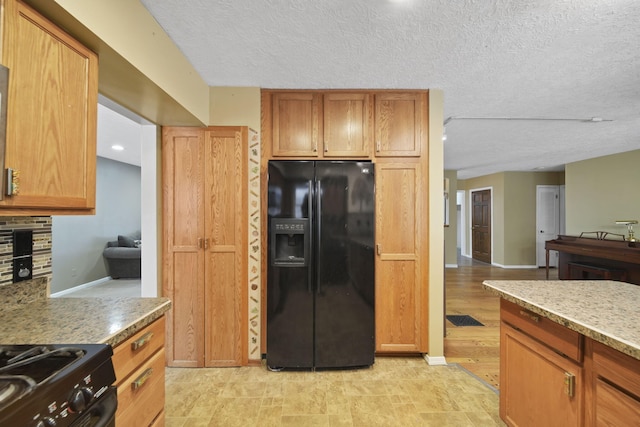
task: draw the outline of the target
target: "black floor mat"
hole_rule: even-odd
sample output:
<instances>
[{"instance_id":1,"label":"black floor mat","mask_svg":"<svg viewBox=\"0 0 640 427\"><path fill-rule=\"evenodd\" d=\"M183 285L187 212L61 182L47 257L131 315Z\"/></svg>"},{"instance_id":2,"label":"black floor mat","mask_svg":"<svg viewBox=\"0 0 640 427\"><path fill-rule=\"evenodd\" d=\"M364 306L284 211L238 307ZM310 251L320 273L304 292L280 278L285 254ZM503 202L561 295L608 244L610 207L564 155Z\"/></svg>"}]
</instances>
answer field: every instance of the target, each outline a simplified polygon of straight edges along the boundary
<instances>
[{"instance_id":1,"label":"black floor mat","mask_svg":"<svg viewBox=\"0 0 640 427\"><path fill-rule=\"evenodd\" d=\"M454 326L484 326L483 324L472 317L468 315L446 315L447 320L448 320L454 324Z\"/></svg>"}]
</instances>

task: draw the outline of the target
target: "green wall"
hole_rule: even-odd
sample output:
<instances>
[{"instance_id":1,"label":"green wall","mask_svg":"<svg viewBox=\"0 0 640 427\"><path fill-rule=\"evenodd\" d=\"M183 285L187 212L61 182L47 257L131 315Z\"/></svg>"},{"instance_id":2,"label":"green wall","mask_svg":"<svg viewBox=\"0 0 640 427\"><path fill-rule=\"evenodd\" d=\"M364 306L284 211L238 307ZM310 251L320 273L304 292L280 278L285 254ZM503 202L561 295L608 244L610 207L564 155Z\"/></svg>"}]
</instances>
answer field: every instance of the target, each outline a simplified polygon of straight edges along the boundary
<instances>
[{"instance_id":1,"label":"green wall","mask_svg":"<svg viewBox=\"0 0 640 427\"><path fill-rule=\"evenodd\" d=\"M456 204L457 196L457 172L453 170L444 170L444 177L449 180L449 190L448 201L445 200L449 207L449 225L444 228L445 246L445 265L453 266L457 264L457 232L458 226L456 218L457 212Z\"/></svg>"},{"instance_id":2,"label":"green wall","mask_svg":"<svg viewBox=\"0 0 640 427\"><path fill-rule=\"evenodd\" d=\"M492 264L508 267L532 267L536 265L536 185L563 185L563 172L503 172L470 179L458 181L458 188L466 190L466 226L464 230L467 248L465 252L470 254L471 232L470 234L471 212L470 192L474 190L492 188L492 221L493 251Z\"/></svg>"},{"instance_id":3,"label":"green wall","mask_svg":"<svg viewBox=\"0 0 640 427\"><path fill-rule=\"evenodd\" d=\"M605 231L622 234L627 234L626 226L616 225L614 221L629 219L640 220L640 149L629 152L607 156L566 164L566 234L571 235L577 235L585 231ZM634 227L636 237L640 236L640 226Z\"/></svg>"}]
</instances>

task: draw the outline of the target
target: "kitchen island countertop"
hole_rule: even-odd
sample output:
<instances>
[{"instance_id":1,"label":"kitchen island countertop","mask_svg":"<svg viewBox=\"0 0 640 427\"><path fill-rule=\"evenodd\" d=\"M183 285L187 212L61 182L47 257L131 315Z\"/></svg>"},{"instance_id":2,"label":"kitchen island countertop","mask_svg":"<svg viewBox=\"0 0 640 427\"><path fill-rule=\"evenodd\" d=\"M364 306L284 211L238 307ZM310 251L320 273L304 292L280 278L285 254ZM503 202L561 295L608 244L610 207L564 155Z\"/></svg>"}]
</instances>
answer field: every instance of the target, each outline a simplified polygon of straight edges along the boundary
<instances>
[{"instance_id":1,"label":"kitchen island countertop","mask_svg":"<svg viewBox=\"0 0 640 427\"><path fill-rule=\"evenodd\" d=\"M501 297L539 314L557 323L640 360L640 286L622 282L603 280L587 281L561 280L539 281L523 281L511 280L499 281L487 280L483 282L484 288L496 293Z\"/></svg>"},{"instance_id":2,"label":"kitchen island countertop","mask_svg":"<svg viewBox=\"0 0 640 427\"><path fill-rule=\"evenodd\" d=\"M0 344L53 344L104 343L114 346L162 316L171 306L170 300L166 298L113 297L115 298L46 298L12 307L4 307L0 312Z\"/></svg>"}]
</instances>

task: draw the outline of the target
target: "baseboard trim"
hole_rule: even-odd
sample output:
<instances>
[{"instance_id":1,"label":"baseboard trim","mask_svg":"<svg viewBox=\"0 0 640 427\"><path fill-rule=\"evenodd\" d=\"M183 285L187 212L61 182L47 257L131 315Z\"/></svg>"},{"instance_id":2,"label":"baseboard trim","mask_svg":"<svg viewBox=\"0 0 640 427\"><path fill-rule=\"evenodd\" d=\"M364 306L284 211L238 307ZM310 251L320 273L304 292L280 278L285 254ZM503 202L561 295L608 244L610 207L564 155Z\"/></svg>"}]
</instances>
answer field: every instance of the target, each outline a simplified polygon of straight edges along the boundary
<instances>
[{"instance_id":1,"label":"baseboard trim","mask_svg":"<svg viewBox=\"0 0 640 427\"><path fill-rule=\"evenodd\" d=\"M112 280L111 275L106 277L102 278L86 283L70 288L51 294L50 297L54 298L63 296L82 289L87 289L105 282Z\"/></svg>"},{"instance_id":2,"label":"baseboard trim","mask_svg":"<svg viewBox=\"0 0 640 427\"><path fill-rule=\"evenodd\" d=\"M491 265L505 269L538 269L539 267L535 265L504 265L496 263L492 263Z\"/></svg>"},{"instance_id":3,"label":"baseboard trim","mask_svg":"<svg viewBox=\"0 0 640 427\"><path fill-rule=\"evenodd\" d=\"M458 264L445 264L445 268L458 268Z\"/></svg>"},{"instance_id":4,"label":"baseboard trim","mask_svg":"<svg viewBox=\"0 0 640 427\"><path fill-rule=\"evenodd\" d=\"M444 365L448 365L444 356L429 356L428 354L424 354L423 357L428 364L428 365L433 366Z\"/></svg>"}]
</instances>

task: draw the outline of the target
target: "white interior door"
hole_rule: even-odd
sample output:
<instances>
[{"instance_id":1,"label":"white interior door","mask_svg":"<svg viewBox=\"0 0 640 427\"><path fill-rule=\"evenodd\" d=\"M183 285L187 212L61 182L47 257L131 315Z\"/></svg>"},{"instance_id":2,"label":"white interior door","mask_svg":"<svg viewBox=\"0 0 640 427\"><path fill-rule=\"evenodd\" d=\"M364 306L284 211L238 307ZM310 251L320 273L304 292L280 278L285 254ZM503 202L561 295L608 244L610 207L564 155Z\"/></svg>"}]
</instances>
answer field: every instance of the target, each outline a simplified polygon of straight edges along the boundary
<instances>
[{"instance_id":1,"label":"white interior door","mask_svg":"<svg viewBox=\"0 0 640 427\"><path fill-rule=\"evenodd\" d=\"M537 226L536 241L537 266L546 266L546 260L545 241L556 239L560 231L560 213L559 186L537 185L537 192L536 215L536 228ZM558 263L558 255L557 251L550 251L549 262L549 266L557 267Z\"/></svg>"}]
</instances>

